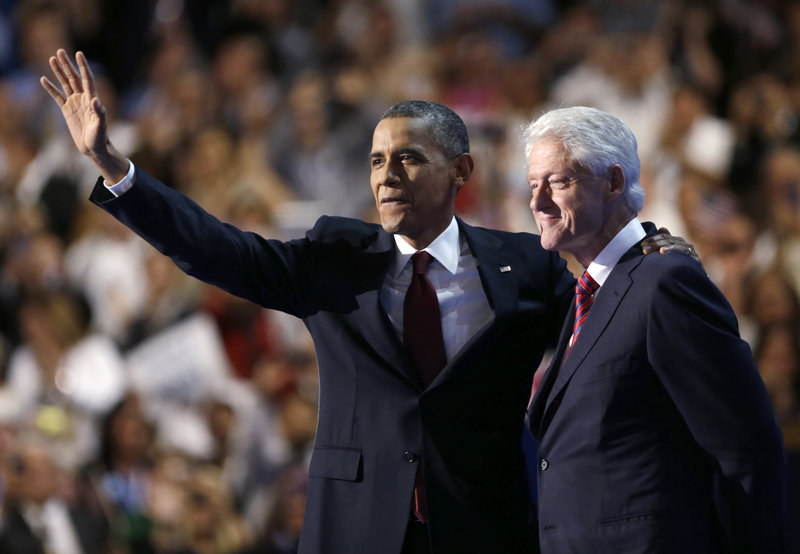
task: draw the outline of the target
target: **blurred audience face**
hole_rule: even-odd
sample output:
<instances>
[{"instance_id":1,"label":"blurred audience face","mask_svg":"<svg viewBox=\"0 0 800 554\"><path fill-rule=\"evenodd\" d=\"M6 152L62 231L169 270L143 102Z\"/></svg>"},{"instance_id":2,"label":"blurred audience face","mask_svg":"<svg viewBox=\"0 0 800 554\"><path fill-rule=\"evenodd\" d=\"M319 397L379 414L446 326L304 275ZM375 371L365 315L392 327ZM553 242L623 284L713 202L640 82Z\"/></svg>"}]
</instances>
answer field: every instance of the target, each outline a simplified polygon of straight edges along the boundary
<instances>
[{"instance_id":1,"label":"blurred audience face","mask_svg":"<svg viewBox=\"0 0 800 554\"><path fill-rule=\"evenodd\" d=\"M800 376L800 336L796 325L780 324L763 327L756 350L756 361L759 372L767 388L776 414L779 419L796 418L800 415L798 411L798 380Z\"/></svg>"},{"instance_id":2,"label":"blurred audience face","mask_svg":"<svg viewBox=\"0 0 800 554\"><path fill-rule=\"evenodd\" d=\"M276 401L295 389L297 385L297 379L288 364L287 360L279 354L262 357L255 365L252 381L254 386L261 397L268 401Z\"/></svg>"},{"instance_id":3,"label":"blurred audience face","mask_svg":"<svg viewBox=\"0 0 800 554\"><path fill-rule=\"evenodd\" d=\"M295 450L299 451L305 448L313 441L316 429L317 417L316 405L298 393L288 394L281 406L281 428L285 437Z\"/></svg>"},{"instance_id":4,"label":"blurred audience face","mask_svg":"<svg viewBox=\"0 0 800 554\"><path fill-rule=\"evenodd\" d=\"M767 196L769 215L769 219L779 237L800 233L800 149L793 147L786 147L778 150L769 155L765 161L763 173L763 186Z\"/></svg>"},{"instance_id":5,"label":"blurred audience face","mask_svg":"<svg viewBox=\"0 0 800 554\"><path fill-rule=\"evenodd\" d=\"M328 118L326 109L328 100L327 82L321 73L309 71L300 75L293 84L288 96L288 103L296 129L295 140L298 146L303 149L312 150L320 146L327 133L328 127Z\"/></svg>"},{"instance_id":6,"label":"blurred audience face","mask_svg":"<svg viewBox=\"0 0 800 554\"><path fill-rule=\"evenodd\" d=\"M67 20L63 12L56 7L49 7L45 5L37 9L32 1L27 8L22 2L19 33L21 58L36 72L45 72L49 70L48 59L58 48L67 48L71 42Z\"/></svg>"},{"instance_id":7,"label":"blurred audience face","mask_svg":"<svg viewBox=\"0 0 800 554\"><path fill-rule=\"evenodd\" d=\"M144 416L139 399L135 396L129 396L118 410L111 417L113 418L110 425L109 439L113 441L112 459L129 463L140 463L146 459L152 445L153 435L153 429Z\"/></svg>"},{"instance_id":8,"label":"blurred audience face","mask_svg":"<svg viewBox=\"0 0 800 554\"><path fill-rule=\"evenodd\" d=\"M37 505L41 505L58 492L60 481L60 472L51 455L42 445L30 444L22 442L7 459L4 465L4 474L6 481L6 494L8 498L21 502L29 502Z\"/></svg>"},{"instance_id":9,"label":"blurred audience face","mask_svg":"<svg viewBox=\"0 0 800 554\"><path fill-rule=\"evenodd\" d=\"M800 307L797 296L788 279L779 270L771 270L757 277L750 285L749 297L747 301L746 309L748 313L759 326L763 328L772 324L796 321L800 318Z\"/></svg>"}]
</instances>

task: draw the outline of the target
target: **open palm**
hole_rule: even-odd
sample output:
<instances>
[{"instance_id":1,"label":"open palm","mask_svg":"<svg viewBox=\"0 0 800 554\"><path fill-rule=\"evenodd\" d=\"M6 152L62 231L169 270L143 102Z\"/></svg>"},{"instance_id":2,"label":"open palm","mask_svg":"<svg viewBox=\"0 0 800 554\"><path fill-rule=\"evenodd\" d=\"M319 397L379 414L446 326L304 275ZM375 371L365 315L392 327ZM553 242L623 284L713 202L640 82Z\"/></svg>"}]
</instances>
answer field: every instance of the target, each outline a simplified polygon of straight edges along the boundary
<instances>
[{"instance_id":1,"label":"open palm","mask_svg":"<svg viewBox=\"0 0 800 554\"><path fill-rule=\"evenodd\" d=\"M79 70L77 70L65 51L61 48L49 61L53 73L60 84L60 89L45 77L41 77L41 84L60 107L75 145L82 154L91 156L103 152L107 145L107 131L106 112L97 96L94 79L84 55L79 51L75 57Z\"/></svg>"}]
</instances>

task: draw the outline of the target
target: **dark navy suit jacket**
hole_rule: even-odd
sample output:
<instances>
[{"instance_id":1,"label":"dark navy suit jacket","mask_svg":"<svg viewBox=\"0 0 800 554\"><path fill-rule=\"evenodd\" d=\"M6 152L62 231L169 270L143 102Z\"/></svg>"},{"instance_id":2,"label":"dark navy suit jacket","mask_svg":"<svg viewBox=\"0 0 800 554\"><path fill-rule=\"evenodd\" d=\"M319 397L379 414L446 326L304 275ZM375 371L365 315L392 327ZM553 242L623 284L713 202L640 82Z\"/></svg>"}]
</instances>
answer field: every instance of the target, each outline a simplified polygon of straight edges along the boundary
<instances>
[{"instance_id":1,"label":"dark navy suit jacket","mask_svg":"<svg viewBox=\"0 0 800 554\"><path fill-rule=\"evenodd\" d=\"M422 464L429 507L429 524L434 553L535 553L535 534L520 438L533 375L547 345L554 344L561 322L559 311L564 297L571 296L575 281L557 254L542 250L537 236L477 228L457 222L475 258L495 318L454 357L428 388L423 390L406 353L379 300L381 286L394 258L395 240L379 226L345 218L322 217L303 239L282 242L243 232L212 217L187 198L167 188L138 169L134 188L115 200L99 180L91 199L139 234L189 274L263 306L301 317L312 335L318 357L320 384L319 416L300 552L310 553L353 554L399 554L411 510L412 491L418 466Z\"/></svg>"},{"instance_id":2,"label":"dark navy suit jacket","mask_svg":"<svg viewBox=\"0 0 800 554\"><path fill-rule=\"evenodd\" d=\"M531 405L528 422L539 443L538 484L541 552L545 554L592 553L714 553L732 551L764 554L784 551L786 511L786 473L781 433L747 343L740 339L736 318L727 301L696 262L684 255L644 256L637 244L624 255L597 293L588 318L566 361L562 362L574 319L574 307L566 322L553 360Z\"/></svg>"}]
</instances>

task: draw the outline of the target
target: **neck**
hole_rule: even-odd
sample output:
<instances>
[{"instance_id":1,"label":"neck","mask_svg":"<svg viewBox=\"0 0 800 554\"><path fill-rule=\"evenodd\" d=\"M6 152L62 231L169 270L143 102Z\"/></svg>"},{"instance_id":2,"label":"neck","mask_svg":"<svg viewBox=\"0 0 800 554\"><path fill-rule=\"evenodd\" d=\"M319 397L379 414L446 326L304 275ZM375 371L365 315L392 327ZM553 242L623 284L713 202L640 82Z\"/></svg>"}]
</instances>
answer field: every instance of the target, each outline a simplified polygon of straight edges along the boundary
<instances>
[{"instance_id":1,"label":"neck","mask_svg":"<svg viewBox=\"0 0 800 554\"><path fill-rule=\"evenodd\" d=\"M636 215L626 211L618 210L610 215L607 219L600 232L589 240L581 252L572 253L583 268L588 267L591 263L613 239Z\"/></svg>"},{"instance_id":2,"label":"neck","mask_svg":"<svg viewBox=\"0 0 800 554\"><path fill-rule=\"evenodd\" d=\"M428 246L448 228L452 220L453 216L451 215L444 223L429 229L423 234L413 237L401 234L400 235L407 243L417 250L422 250Z\"/></svg>"}]
</instances>

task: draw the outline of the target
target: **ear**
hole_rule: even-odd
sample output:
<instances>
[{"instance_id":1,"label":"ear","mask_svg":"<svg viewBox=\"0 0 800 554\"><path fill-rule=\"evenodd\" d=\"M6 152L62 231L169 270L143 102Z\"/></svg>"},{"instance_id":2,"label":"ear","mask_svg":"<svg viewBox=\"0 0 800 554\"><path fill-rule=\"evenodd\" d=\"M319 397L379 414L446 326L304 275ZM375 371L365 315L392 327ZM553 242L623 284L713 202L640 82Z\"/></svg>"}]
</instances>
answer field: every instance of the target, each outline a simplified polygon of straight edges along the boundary
<instances>
[{"instance_id":1,"label":"ear","mask_svg":"<svg viewBox=\"0 0 800 554\"><path fill-rule=\"evenodd\" d=\"M614 164L609 170L608 187L606 190L606 197L607 203L617 199L624 193L626 180L623 168L618 164Z\"/></svg>"},{"instance_id":2,"label":"ear","mask_svg":"<svg viewBox=\"0 0 800 554\"><path fill-rule=\"evenodd\" d=\"M467 153L463 153L453 159L451 169L453 176L453 181L459 190L469 179L474 168L474 161L471 155Z\"/></svg>"}]
</instances>

